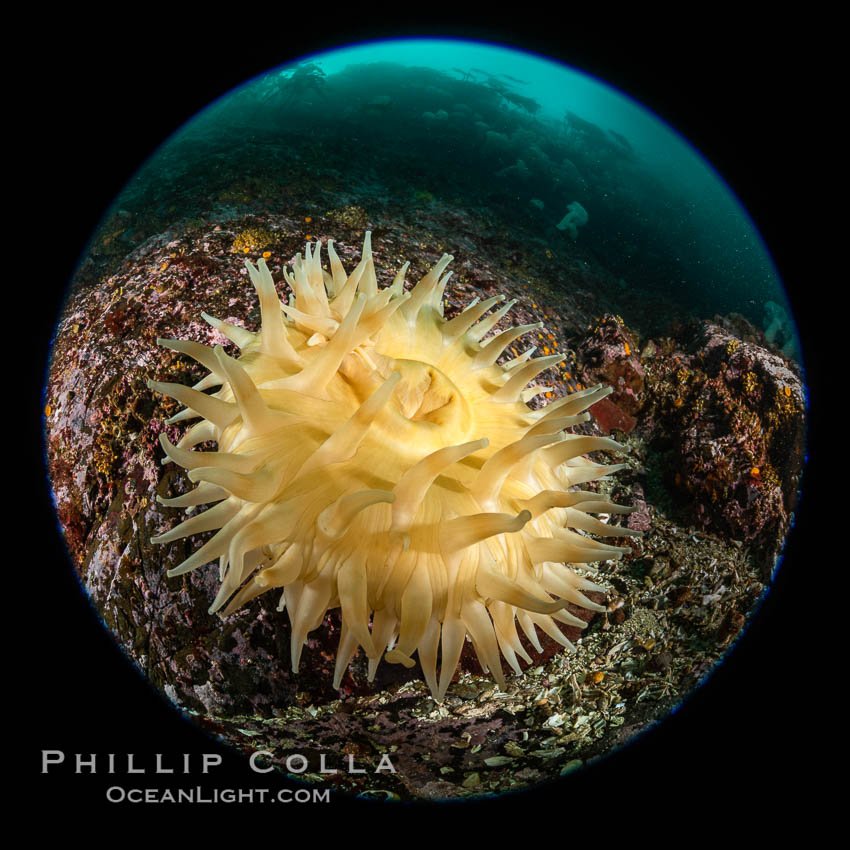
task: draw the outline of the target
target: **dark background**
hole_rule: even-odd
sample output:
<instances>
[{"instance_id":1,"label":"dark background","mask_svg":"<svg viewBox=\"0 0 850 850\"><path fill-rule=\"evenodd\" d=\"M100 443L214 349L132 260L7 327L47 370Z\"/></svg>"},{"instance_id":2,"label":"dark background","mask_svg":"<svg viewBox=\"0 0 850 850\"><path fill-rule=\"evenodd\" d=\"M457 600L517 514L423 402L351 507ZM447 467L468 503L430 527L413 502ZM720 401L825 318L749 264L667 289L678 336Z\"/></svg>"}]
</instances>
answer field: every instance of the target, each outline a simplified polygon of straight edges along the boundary
<instances>
[{"instance_id":1,"label":"dark background","mask_svg":"<svg viewBox=\"0 0 850 850\"><path fill-rule=\"evenodd\" d=\"M210 807L109 805L103 791L112 784L134 785L133 777L74 776L67 767L40 776L40 749L61 749L72 761L74 753L137 753L144 764L157 752L174 761L181 753L222 752L226 764L206 779L198 773L161 782L149 775L137 784L249 788L281 784L250 773L242 760L193 729L137 676L99 623L72 573L52 515L40 444L40 397L49 343L65 286L101 214L143 160L190 116L233 86L279 63L335 45L394 35L447 35L497 41L559 58L616 86L651 108L690 139L725 177L756 221L786 283L801 328L812 401L811 455L817 449L818 391L825 356L810 332L823 306L810 296L818 281L817 245L799 209L803 198L811 208L813 142L811 124L801 119L810 85L797 60L818 49L805 25L689 18L621 20L613 12L593 22L576 19L564 6L564 14L515 9L515 15L448 13L407 25L359 9L349 17L332 9L296 8L273 19L236 8L210 22L165 16L121 23L53 19L50 33L34 35L19 90L27 106L14 131L25 147L25 224L19 247L27 265L41 264L38 295L24 276L23 297L29 300L25 355L18 371L25 383L29 501L22 521L24 545L8 572L22 577L15 598L20 669L6 698L24 709L20 733L7 724L7 735L27 744L10 769L26 777L25 791L49 799L54 812L140 814L147 818L213 816ZM808 789L815 772L811 726L828 707L819 701L824 652L818 641L820 608L809 601L824 589L824 563L815 545L816 489L811 464L785 562L757 620L719 671L672 717L623 752L554 786L464 807L462 814L492 822L532 814L567 839L574 834L626 841L635 823L663 831L675 821L685 826L681 839L734 815L750 822L794 799L794 811L812 813ZM335 797L330 809L294 805L274 813L299 822L355 807L375 819L387 817L387 808ZM257 806L228 813L233 821L256 817ZM611 820L608 812L635 813L639 821ZM804 577L817 570L819 591ZM458 814L456 805L438 811Z\"/></svg>"}]
</instances>

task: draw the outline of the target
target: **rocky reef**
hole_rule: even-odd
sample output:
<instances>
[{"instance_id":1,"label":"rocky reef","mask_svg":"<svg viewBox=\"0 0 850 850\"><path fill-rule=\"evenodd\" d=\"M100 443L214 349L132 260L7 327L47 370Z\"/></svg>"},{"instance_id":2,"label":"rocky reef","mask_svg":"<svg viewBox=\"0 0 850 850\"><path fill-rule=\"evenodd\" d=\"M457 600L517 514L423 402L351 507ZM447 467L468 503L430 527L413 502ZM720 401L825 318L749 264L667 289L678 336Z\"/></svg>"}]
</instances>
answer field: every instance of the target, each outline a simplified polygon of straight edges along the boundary
<instances>
[{"instance_id":1,"label":"rocky reef","mask_svg":"<svg viewBox=\"0 0 850 850\"><path fill-rule=\"evenodd\" d=\"M677 337L649 343L647 362L647 399L641 424L651 450L657 454L656 465L674 502L683 507L679 513L700 527L750 545L765 578L769 577L781 545L791 525L805 450L805 390L796 364L766 348L757 331L742 316L731 316L687 325Z\"/></svg>"},{"instance_id":2,"label":"rocky reef","mask_svg":"<svg viewBox=\"0 0 850 850\"><path fill-rule=\"evenodd\" d=\"M391 752L397 774L319 775L314 764L305 778L357 793L445 798L525 787L566 772L618 746L663 716L709 672L742 629L762 594L791 518L804 449L805 396L798 370L742 318L674 324L666 334L641 339L639 316L618 317L618 286L573 244L554 248L513 235L484 214L428 199L406 215L365 194L331 203L331 187L323 211L305 204L296 185L287 204L302 215L264 212L219 197L214 212L194 215L120 250L120 212L105 224L79 276L58 327L46 392L48 464L58 514L75 569L115 639L150 682L203 726L244 750L350 753L366 765ZM201 319L200 310L256 331L260 314L242 262L263 256L276 279L306 239L333 239L347 267L358 261L364 227L372 228L376 267L391 276L395 258L410 260L414 281L446 250L454 254L455 276L447 294L449 315L473 298L501 293L518 299L510 323L544 322L532 341L543 355L567 351L568 361L540 377L550 398L598 381L612 385L614 394L594 407L586 433L611 433L629 446L629 470L596 486L615 501L636 506L628 527L648 532L621 562L601 565L606 613L594 615L571 657L543 635L533 665L501 692L480 671L470 650L443 704L434 703L416 670L382 664L374 685L367 684L365 659L357 658L338 691L330 687L340 622L333 612L311 636L299 676L288 669L289 618L264 597L222 621L206 612L218 588L213 566L171 580L164 575L204 539L153 547L149 539L176 524L183 512L158 505L155 496L175 496L191 486L173 465L161 465L160 433L177 442L182 428L162 424L176 410L146 388L147 379L192 383L204 374L190 359L156 346L157 336L231 345ZM251 189L235 186L235 198Z\"/></svg>"}]
</instances>

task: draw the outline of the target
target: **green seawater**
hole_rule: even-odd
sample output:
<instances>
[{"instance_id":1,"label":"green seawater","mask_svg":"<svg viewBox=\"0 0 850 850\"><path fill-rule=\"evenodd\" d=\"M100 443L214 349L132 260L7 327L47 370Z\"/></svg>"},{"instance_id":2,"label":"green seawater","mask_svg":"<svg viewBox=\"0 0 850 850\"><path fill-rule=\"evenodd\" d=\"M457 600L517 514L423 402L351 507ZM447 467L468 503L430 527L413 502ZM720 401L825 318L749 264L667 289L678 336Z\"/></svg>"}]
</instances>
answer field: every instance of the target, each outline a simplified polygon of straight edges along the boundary
<instances>
[{"instance_id":1,"label":"green seawater","mask_svg":"<svg viewBox=\"0 0 850 850\"><path fill-rule=\"evenodd\" d=\"M799 342L785 291L767 249L749 215L720 175L678 132L627 95L594 78L554 60L498 45L447 39L400 39L354 45L303 58L300 62L268 71L218 99L168 140L138 174L118 205L133 206L133 195L166 199L161 187L189 183L193 167L203 173L209 191L227 191L229 177L237 172L267 183L282 174L313 174L326 182L338 174L334 188L373 192L374 199L386 205L428 201L487 210L521 223L548 245L572 239L599 259L625 290L656 292L697 318L738 311L763 330L790 356L799 359Z\"/></svg>"}]
</instances>

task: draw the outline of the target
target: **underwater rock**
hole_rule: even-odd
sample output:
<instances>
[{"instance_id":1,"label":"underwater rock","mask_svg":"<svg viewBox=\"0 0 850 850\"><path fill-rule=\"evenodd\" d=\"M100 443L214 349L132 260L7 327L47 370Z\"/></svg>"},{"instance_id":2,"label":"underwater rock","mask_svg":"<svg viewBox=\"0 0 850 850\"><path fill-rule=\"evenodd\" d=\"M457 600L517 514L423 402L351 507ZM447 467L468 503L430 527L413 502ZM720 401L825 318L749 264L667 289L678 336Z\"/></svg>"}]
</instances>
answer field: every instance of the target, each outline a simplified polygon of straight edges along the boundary
<instances>
[{"instance_id":1,"label":"underwater rock","mask_svg":"<svg viewBox=\"0 0 850 850\"><path fill-rule=\"evenodd\" d=\"M516 180L523 182L529 180L531 176L531 172L522 159L518 159L514 164L498 171L495 176L499 178L506 178Z\"/></svg>"},{"instance_id":2,"label":"underwater rock","mask_svg":"<svg viewBox=\"0 0 850 850\"><path fill-rule=\"evenodd\" d=\"M182 355L156 346L157 337L181 336L206 345L229 343L202 319L199 304L230 323L254 330L260 322L256 299L246 282L245 257L265 256L279 279L281 262L299 249L301 240L295 221L270 214L214 224L201 222L147 240L113 273L73 291L57 333L46 396L48 461L59 518L82 582L110 631L147 678L181 708L222 716L246 713L267 716L303 697L320 704L340 697L331 684L340 628L339 616L330 614L324 627L310 634L300 672L296 677L282 660L290 634L289 616L276 610L274 601L261 598L250 613L238 612L228 618L224 630L207 611L218 590L214 569L198 570L184 577L167 578L166 571L189 555L196 542L157 547L149 542L177 522L180 511L159 505L153 496L175 496L192 488L180 470L158 464L160 434L176 442L182 427L164 423L178 408L173 402L154 398L145 381L166 374L177 383L194 384L204 371ZM469 263L460 252L460 279L448 310L456 312L477 293L517 292L499 270L483 262ZM340 685L342 694L355 695L420 678L420 668L381 665L373 687L366 684L366 659L358 656ZM398 235L394 240L400 252L424 270L436 257L424 257L415 237ZM562 648L541 634L542 657L529 645L525 646L539 664ZM327 221L337 226L340 217L365 218L362 208L351 206L327 213ZM347 242L336 244L343 262L351 266L360 249ZM462 670L479 670L471 645L462 657ZM470 256L483 256L480 246L469 242ZM577 639L579 630L567 628L568 639ZM589 614L571 605L575 617Z\"/></svg>"},{"instance_id":3,"label":"underwater rock","mask_svg":"<svg viewBox=\"0 0 850 850\"><path fill-rule=\"evenodd\" d=\"M599 408L609 428L616 428L629 432L635 423L629 419L642 408L645 374L638 352L638 341L635 334L627 328L620 317L605 313L579 342L576 349L576 354L585 374L585 383L590 384L600 382L613 387L613 392L609 399L621 412L616 413L610 406Z\"/></svg>"},{"instance_id":4,"label":"underwater rock","mask_svg":"<svg viewBox=\"0 0 850 850\"><path fill-rule=\"evenodd\" d=\"M445 110L441 109L433 113L425 113L425 115L430 115L433 120L440 122L447 122L449 118L448 114Z\"/></svg>"},{"instance_id":5,"label":"underwater rock","mask_svg":"<svg viewBox=\"0 0 850 850\"><path fill-rule=\"evenodd\" d=\"M393 102L391 97L387 95L379 95L370 99L362 108L364 112L375 115L386 113L391 110L393 106Z\"/></svg>"},{"instance_id":6,"label":"underwater rock","mask_svg":"<svg viewBox=\"0 0 850 850\"><path fill-rule=\"evenodd\" d=\"M76 569L94 605L130 660L154 686L209 731L244 751L306 752L315 770L316 752L353 754L358 765L373 765L390 749L397 774L360 777L341 772L324 780L328 785L366 793L389 791L403 798L466 796L477 788L520 787L557 776L571 759L589 759L617 745L621 731L668 712L677 698L665 693L639 702L642 685L601 672L609 650L637 633L617 657L642 666L653 634L664 633L674 659L671 680L688 688L693 667L715 662L725 644L699 606L687 608L694 560L713 551L716 564L734 564L743 591L730 594L740 612L755 604L762 589L746 551L718 539L694 549L688 530L665 520L640 468L617 476L613 499L634 506L627 528L654 533L635 540L616 578L617 597L587 593L608 612L598 614L571 606L573 616L593 619L578 642L578 629L565 630L579 651L569 655L547 635L539 634L539 652L520 637L533 662L502 691L482 677L472 644L464 645L460 667L441 705L431 700L418 666L380 665L373 686L367 683L367 659L358 654L336 691L331 684L341 625L338 612L330 612L321 627L310 633L297 677L286 660L290 619L263 596L222 623L207 612L219 584L214 566L172 579L165 574L202 541L154 547L149 540L174 525L181 512L158 505L154 495L173 496L192 488L182 471L157 463L159 434L178 440L180 427L162 424L177 409L148 391L145 380L165 375L184 385L199 380L205 371L180 354L157 347L155 338L179 335L210 346L226 340L200 318L200 304L228 322L256 331L261 316L243 271L245 258L264 256L274 275L303 245L303 222L283 214L254 214L186 222L148 240L104 272L80 277L58 327L45 399L48 458L57 509ZM456 256L457 278L447 294L447 318L457 314L471 299L499 294L520 298L514 309L515 324L545 323L532 341L544 350L580 350L582 362L546 379L558 397L567 391L567 383L607 369L620 369L625 377L612 408L599 407L594 427L627 431L630 418L639 420L628 440L640 455L643 440L661 433L666 402L657 409L631 387L642 366L669 358L680 343L658 340L651 361L634 361L638 337L614 318L603 280L565 266L560 275L550 276L550 256L464 208L438 209L427 220L433 235L424 241L420 220L386 222L372 207L344 206L361 198L345 196L327 204L325 216L309 221L310 233L323 237L340 230L339 218L352 219L336 249L346 267L358 261L360 240L355 225L368 218L383 235L374 250L410 259L414 270L424 272L449 246ZM660 607L675 605L686 625L674 634L658 621L658 589L647 580L663 573L671 545L678 571ZM602 696L596 689L601 680L619 696ZM634 418L620 404L644 404Z\"/></svg>"},{"instance_id":7,"label":"underwater rock","mask_svg":"<svg viewBox=\"0 0 850 850\"><path fill-rule=\"evenodd\" d=\"M680 495L681 508L694 523L752 545L764 570L771 570L778 547L789 529L805 452L805 396L797 366L741 336L754 337L755 333L739 333L740 316L733 320L717 319L683 331L681 341L664 340L647 367L647 407L641 424L654 432L650 445L667 452L669 483Z\"/></svg>"},{"instance_id":8,"label":"underwater rock","mask_svg":"<svg viewBox=\"0 0 850 850\"><path fill-rule=\"evenodd\" d=\"M630 433L635 427L637 420L624 411L608 398L596 403L590 408L590 412L599 428L607 435L616 429L626 434Z\"/></svg>"},{"instance_id":9,"label":"underwater rock","mask_svg":"<svg viewBox=\"0 0 850 850\"><path fill-rule=\"evenodd\" d=\"M486 133L483 150L485 156L497 157L503 154L510 152L511 148L510 139L504 134L488 129Z\"/></svg>"},{"instance_id":10,"label":"underwater rock","mask_svg":"<svg viewBox=\"0 0 850 850\"><path fill-rule=\"evenodd\" d=\"M571 188L587 188L587 182L571 159L564 158L558 167L557 172L557 178Z\"/></svg>"}]
</instances>

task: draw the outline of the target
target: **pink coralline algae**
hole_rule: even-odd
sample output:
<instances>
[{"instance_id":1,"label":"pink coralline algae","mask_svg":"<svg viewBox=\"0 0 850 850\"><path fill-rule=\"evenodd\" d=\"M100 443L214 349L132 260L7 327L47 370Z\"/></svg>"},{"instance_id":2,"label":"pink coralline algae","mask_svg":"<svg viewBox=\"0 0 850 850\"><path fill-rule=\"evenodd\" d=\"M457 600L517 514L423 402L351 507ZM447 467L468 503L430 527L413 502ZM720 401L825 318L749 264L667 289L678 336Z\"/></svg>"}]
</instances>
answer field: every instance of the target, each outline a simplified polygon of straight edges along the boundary
<instances>
[{"instance_id":1,"label":"pink coralline algae","mask_svg":"<svg viewBox=\"0 0 850 850\"><path fill-rule=\"evenodd\" d=\"M206 611L215 595L214 582L206 573L170 579L164 573L192 553L188 546L151 547L150 539L174 525L176 511L164 508L155 497L176 497L192 486L174 468L160 466L160 436L175 444L182 436L180 425L162 424L179 409L175 403L154 397L145 382L166 375L174 382L191 385L201 379L203 371L178 354L157 347L156 338L181 336L210 347L222 342L221 335L201 320L199 304L251 331L259 327L260 313L244 272L244 255L230 250L238 227L201 225L177 241L168 234L149 240L112 276L84 282L73 294L58 331L47 391L48 458L60 522L80 576L110 630L152 682L183 707L217 713L272 712L274 706L291 704L299 693L326 700L336 692L331 688L340 621L329 615L326 627L310 635L303 654L307 665L297 677L278 659L289 628L285 615L261 598L248 614L232 614L221 631ZM506 293L520 298L517 321L528 324L545 319L551 310L542 298L522 298L522 283L485 264L470 265L471 254L460 248L458 262L464 269L446 304L447 318L456 315L475 295ZM296 248L293 222L273 215L262 222L278 239L275 274ZM423 272L439 258L438 248L428 256L416 251L417 242L401 232L382 247L404 250ZM340 682L341 693L356 693L366 686L366 665L355 658L353 671ZM404 668L388 672L380 669L374 688L419 675ZM338 246L343 263L356 265L360 251L345 243ZM555 322L539 330L543 344L554 346ZM473 652L463 649L460 668L478 669ZM541 634L543 657L550 656L558 644ZM552 375L553 395L560 400L566 388ZM605 595L588 590L595 607L605 602ZM566 610L581 621L583 609L570 603ZM580 628L567 626L566 639L576 640Z\"/></svg>"},{"instance_id":2,"label":"pink coralline algae","mask_svg":"<svg viewBox=\"0 0 850 850\"><path fill-rule=\"evenodd\" d=\"M636 425L635 414L640 410L644 402L645 374L638 350L636 335L628 328L620 317L605 313L582 338L576 350L576 356L581 365L587 383L603 382L614 389L611 396L594 405L591 411L603 433L607 434L614 430L630 433Z\"/></svg>"},{"instance_id":3,"label":"pink coralline algae","mask_svg":"<svg viewBox=\"0 0 850 850\"><path fill-rule=\"evenodd\" d=\"M764 565L772 564L777 542L782 540L790 525L805 448L805 395L796 366L752 341L745 322L717 321L693 328L690 341L679 350L671 345L662 346L651 362L647 385L646 428L654 430L654 446L666 452L669 482L702 527L714 529L762 550Z\"/></svg>"}]
</instances>

